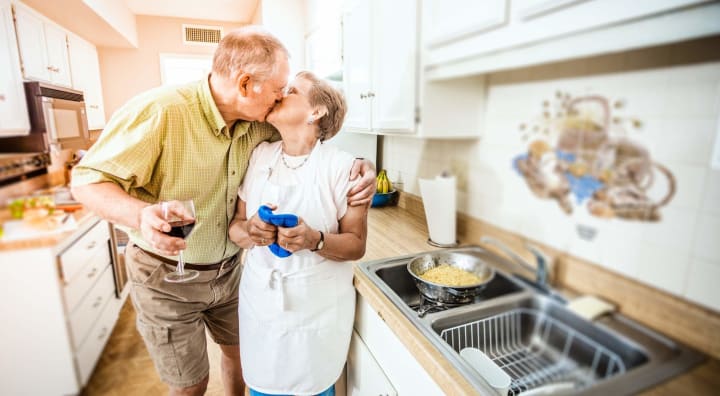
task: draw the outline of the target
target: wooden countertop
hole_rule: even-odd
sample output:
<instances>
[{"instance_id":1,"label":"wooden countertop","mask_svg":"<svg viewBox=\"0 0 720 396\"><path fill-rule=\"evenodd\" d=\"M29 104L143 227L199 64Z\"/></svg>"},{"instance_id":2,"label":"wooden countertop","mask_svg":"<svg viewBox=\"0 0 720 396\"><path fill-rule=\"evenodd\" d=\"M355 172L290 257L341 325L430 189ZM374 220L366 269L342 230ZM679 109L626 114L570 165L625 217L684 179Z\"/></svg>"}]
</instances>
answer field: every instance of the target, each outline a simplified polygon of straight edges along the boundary
<instances>
[{"instance_id":1,"label":"wooden countertop","mask_svg":"<svg viewBox=\"0 0 720 396\"><path fill-rule=\"evenodd\" d=\"M445 393L455 395L472 395L477 393L462 376L403 315L394 305L357 267L355 273L355 286L358 291L377 312ZM371 208L369 215L367 249L363 261L367 261L416 253L436 249L427 244L427 229L424 219L415 216L409 211L399 207ZM686 394L699 395L714 395L720 387L720 360L710 358L705 362L692 370L642 393L647 396L657 396Z\"/></svg>"}]
</instances>

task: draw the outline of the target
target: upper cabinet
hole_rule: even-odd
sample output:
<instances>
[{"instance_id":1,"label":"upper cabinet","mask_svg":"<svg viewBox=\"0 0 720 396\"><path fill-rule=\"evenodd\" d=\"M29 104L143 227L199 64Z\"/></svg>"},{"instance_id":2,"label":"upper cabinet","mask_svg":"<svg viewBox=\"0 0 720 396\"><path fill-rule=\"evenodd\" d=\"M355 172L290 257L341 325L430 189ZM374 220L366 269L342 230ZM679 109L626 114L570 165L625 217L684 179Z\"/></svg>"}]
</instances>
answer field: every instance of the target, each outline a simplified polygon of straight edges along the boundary
<instances>
[{"instance_id":1,"label":"upper cabinet","mask_svg":"<svg viewBox=\"0 0 720 396\"><path fill-rule=\"evenodd\" d=\"M344 75L345 91L349 109L345 125L352 130L375 132L383 131L399 133L412 133L415 129L417 59L417 0L405 0L387 1L349 1L343 14L343 37Z\"/></svg>"},{"instance_id":2,"label":"upper cabinet","mask_svg":"<svg viewBox=\"0 0 720 396\"><path fill-rule=\"evenodd\" d=\"M67 43L67 36L64 30L20 3L16 3L15 8L15 23L24 77L33 80L40 80L67 87L72 85Z\"/></svg>"},{"instance_id":3,"label":"upper cabinet","mask_svg":"<svg viewBox=\"0 0 720 396\"><path fill-rule=\"evenodd\" d=\"M448 3L440 0L425 0L423 16L423 48L425 52L424 66L428 78L441 79L501 70L674 42L720 33L720 4L709 0L662 0L629 2L620 0L492 0L482 2L463 0L464 7L448 7Z\"/></svg>"},{"instance_id":4,"label":"upper cabinet","mask_svg":"<svg viewBox=\"0 0 720 396\"><path fill-rule=\"evenodd\" d=\"M19 56L17 51L15 31L13 25L12 10L9 0L0 0L0 136L16 136L28 134L30 128L21 73Z\"/></svg>"},{"instance_id":5,"label":"upper cabinet","mask_svg":"<svg viewBox=\"0 0 720 396\"><path fill-rule=\"evenodd\" d=\"M72 34L68 34L68 45L71 63L71 69L73 88L84 92L84 96L89 129L92 130L102 129L105 125L106 120L104 111L98 54L95 46L88 42Z\"/></svg>"},{"instance_id":6,"label":"upper cabinet","mask_svg":"<svg viewBox=\"0 0 720 396\"><path fill-rule=\"evenodd\" d=\"M447 82L428 82L421 68L422 54L418 51L421 1L415 0L387 1L371 0L367 1L349 1L343 13L343 78L348 109L344 127L351 131L389 135L395 134L425 138L474 138L480 136L485 86L483 77L475 77ZM439 39L445 34L436 32Z\"/></svg>"}]
</instances>

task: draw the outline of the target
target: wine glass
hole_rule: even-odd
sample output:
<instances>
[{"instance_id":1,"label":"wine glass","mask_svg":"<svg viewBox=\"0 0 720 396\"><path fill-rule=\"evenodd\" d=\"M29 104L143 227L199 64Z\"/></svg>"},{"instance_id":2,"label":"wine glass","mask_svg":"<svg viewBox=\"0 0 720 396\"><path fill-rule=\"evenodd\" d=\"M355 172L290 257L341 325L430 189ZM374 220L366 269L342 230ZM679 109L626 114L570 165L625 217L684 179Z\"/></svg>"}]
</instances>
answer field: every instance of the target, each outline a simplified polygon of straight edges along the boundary
<instances>
[{"instance_id":1,"label":"wine glass","mask_svg":"<svg viewBox=\"0 0 720 396\"><path fill-rule=\"evenodd\" d=\"M162 202L163 218L171 225L171 230L164 234L174 237L186 239L192 231L196 220L194 203L193 200L180 200L176 201ZM179 260L175 271L167 274L164 279L168 282L175 283L187 282L198 277L200 273L196 270L185 270L182 249L179 254Z\"/></svg>"}]
</instances>

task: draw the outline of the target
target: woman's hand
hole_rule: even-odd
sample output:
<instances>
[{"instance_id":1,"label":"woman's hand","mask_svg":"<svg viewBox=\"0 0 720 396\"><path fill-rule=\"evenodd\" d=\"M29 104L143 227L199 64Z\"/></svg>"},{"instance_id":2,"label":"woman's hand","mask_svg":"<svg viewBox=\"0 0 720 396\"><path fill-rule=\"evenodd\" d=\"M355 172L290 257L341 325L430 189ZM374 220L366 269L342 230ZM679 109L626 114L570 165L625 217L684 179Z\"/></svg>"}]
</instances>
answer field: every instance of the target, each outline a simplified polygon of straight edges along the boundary
<instances>
[{"instance_id":1,"label":"woman's hand","mask_svg":"<svg viewBox=\"0 0 720 396\"><path fill-rule=\"evenodd\" d=\"M360 174L361 178L357 184L348 193L348 202L350 206L358 206L369 205L376 190L376 173L374 165L371 161L364 159L356 159L353 164L350 174L350 180L355 180Z\"/></svg>"},{"instance_id":2,"label":"woman's hand","mask_svg":"<svg viewBox=\"0 0 720 396\"><path fill-rule=\"evenodd\" d=\"M267 246L275 242L278 236L278 227L274 225L267 223L260 219L256 212L246 223L246 229L248 235L255 245L260 246ZM268 204L271 209L275 210L277 206Z\"/></svg>"},{"instance_id":3,"label":"woman's hand","mask_svg":"<svg viewBox=\"0 0 720 396\"><path fill-rule=\"evenodd\" d=\"M306 249L310 250L314 249L319 241L319 231L313 229L306 224L302 218L298 218L298 225L291 228L278 227L278 244L283 248L291 252L295 252Z\"/></svg>"}]
</instances>

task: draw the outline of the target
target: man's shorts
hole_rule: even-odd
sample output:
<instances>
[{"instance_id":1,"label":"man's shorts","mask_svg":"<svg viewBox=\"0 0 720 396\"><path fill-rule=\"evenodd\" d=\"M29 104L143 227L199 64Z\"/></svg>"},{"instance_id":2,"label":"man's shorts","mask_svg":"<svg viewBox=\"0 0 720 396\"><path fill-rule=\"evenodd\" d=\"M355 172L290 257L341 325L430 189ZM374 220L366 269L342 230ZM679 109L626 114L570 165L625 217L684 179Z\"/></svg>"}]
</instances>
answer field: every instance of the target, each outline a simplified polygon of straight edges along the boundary
<instances>
[{"instance_id":1,"label":"man's shorts","mask_svg":"<svg viewBox=\"0 0 720 396\"><path fill-rule=\"evenodd\" d=\"M131 283L131 296L137 315L137 328L144 340L161 380L172 387L188 387L199 383L210 373L205 332L206 327L214 341L221 345L235 345L239 344L238 331L238 291L241 272L240 255L227 260L220 269L200 272L198 278L185 283L171 283L164 281L165 274L175 271L175 267L153 257L131 242L127 245L125 253L128 272Z\"/></svg>"}]
</instances>

